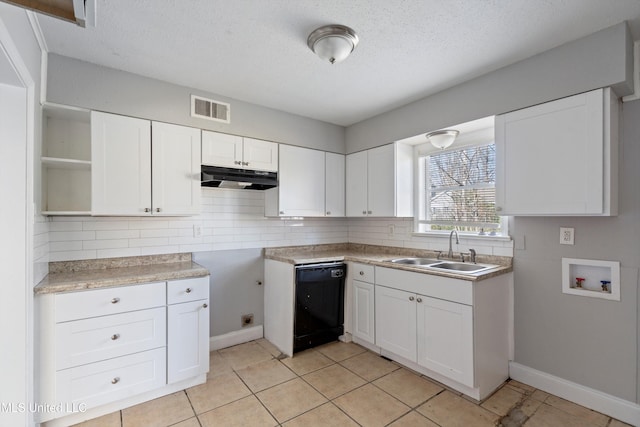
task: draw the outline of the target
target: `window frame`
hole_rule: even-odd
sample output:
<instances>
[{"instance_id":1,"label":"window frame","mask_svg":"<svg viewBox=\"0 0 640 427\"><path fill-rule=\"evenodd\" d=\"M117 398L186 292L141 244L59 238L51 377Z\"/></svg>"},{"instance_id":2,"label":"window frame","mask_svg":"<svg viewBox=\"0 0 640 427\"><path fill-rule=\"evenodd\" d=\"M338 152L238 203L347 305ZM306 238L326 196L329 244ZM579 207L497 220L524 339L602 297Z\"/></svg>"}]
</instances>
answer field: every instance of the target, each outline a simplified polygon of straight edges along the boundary
<instances>
[{"instance_id":1,"label":"window frame","mask_svg":"<svg viewBox=\"0 0 640 427\"><path fill-rule=\"evenodd\" d=\"M425 169L420 167L421 158L436 154L456 151L479 146L488 145L495 142L492 140L485 140L470 142L465 144L455 143L449 148L442 150L434 147L429 143L416 145L414 149L414 221L413 236L448 236L452 231L440 230L432 230L420 231L420 226L426 224L431 224L456 225L456 223L442 221L438 222L433 222L420 218L425 218L427 208L425 198L426 192L423 185L425 182ZM482 235L478 232L458 231L459 234L468 238L475 238L489 240L498 240L500 241L511 240L508 228L509 216L499 216L500 220L500 234L486 234ZM477 223L467 222L460 222L459 225L477 225ZM488 188L484 184L479 187Z\"/></svg>"}]
</instances>

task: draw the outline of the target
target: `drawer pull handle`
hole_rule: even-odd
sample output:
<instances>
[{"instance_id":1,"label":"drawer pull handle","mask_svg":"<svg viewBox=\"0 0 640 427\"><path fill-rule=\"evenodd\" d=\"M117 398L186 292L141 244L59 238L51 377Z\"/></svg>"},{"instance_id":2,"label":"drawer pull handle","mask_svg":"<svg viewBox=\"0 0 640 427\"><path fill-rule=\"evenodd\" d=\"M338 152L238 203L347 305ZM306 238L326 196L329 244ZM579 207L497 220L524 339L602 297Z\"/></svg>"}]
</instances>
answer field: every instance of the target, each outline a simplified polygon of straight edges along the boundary
<instances>
[{"instance_id":1,"label":"drawer pull handle","mask_svg":"<svg viewBox=\"0 0 640 427\"><path fill-rule=\"evenodd\" d=\"M360 271L359 274L362 276L365 274L364 271Z\"/></svg>"},{"instance_id":2,"label":"drawer pull handle","mask_svg":"<svg viewBox=\"0 0 640 427\"><path fill-rule=\"evenodd\" d=\"M207 308L208 306L209 305L205 303L201 306L204 308Z\"/></svg>"},{"instance_id":3,"label":"drawer pull handle","mask_svg":"<svg viewBox=\"0 0 640 427\"><path fill-rule=\"evenodd\" d=\"M415 298L412 296L410 296L409 299L410 301L414 301Z\"/></svg>"},{"instance_id":4,"label":"drawer pull handle","mask_svg":"<svg viewBox=\"0 0 640 427\"><path fill-rule=\"evenodd\" d=\"M191 293L192 291L192 289L190 288L186 288L185 292L187 293Z\"/></svg>"},{"instance_id":5,"label":"drawer pull handle","mask_svg":"<svg viewBox=\"0 0 640 427\"><path fill-rule=\"evenodd\" d=\"M111 340L116 340L120 338L120 335L118 334L114 334L111 336Z\"/></svg>"},{"instance_id":6,"label":"drawer pull handle","mask_svg":"<svg viewBox=\"0 0 640 427\"><path fill-rule=\"evenodd\" d=\"M120 298L116 297L112 299L111 302L113 304L115 304L119 302L120 300Z\"/></svg>"},{"instance_id":7,"label":"drawer pull handle","mask_svg":"<svg viewBox=\"0 0 640 427\"><path fill-rule=\"evenodd\" d=\"M422 302L422 298L418 297L417 300L418 303L421 303Z\"/></svg>"},{"instance_id":8,"label":"drawer pull handle","mask_svg":"<svg viewBox=\"0 0 640 427\"><path fill-rule=\"evenodd\" d=\"M112 379L111 382L113 384L117 384L120 380L120 378L118 377L116 377Z\"/></svg>"}]
</instances>

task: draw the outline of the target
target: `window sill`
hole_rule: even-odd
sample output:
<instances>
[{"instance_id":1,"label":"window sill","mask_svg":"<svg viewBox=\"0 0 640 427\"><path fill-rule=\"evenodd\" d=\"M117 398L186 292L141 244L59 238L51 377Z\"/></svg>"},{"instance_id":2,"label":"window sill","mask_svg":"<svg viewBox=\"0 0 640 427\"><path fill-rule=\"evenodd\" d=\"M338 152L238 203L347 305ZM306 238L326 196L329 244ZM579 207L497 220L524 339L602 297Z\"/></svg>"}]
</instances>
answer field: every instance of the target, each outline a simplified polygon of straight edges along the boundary
<instances>
[{"instance_id":1,"label":"window sill","mask_svg":"<svg viewBox=\"0 0 640 427\"><path fill-rule=\"evenodd\" d=\"M460 239L477 240L488 242L494 241L499 242L506 242L512 240L510 236L494 235L495 236L473 234L469 233L458 233ZM433 231L429 232L413 232L412 235L414 237L424 237L449 238L451 232L444 232Z\"/></svg>"}]
</instances>

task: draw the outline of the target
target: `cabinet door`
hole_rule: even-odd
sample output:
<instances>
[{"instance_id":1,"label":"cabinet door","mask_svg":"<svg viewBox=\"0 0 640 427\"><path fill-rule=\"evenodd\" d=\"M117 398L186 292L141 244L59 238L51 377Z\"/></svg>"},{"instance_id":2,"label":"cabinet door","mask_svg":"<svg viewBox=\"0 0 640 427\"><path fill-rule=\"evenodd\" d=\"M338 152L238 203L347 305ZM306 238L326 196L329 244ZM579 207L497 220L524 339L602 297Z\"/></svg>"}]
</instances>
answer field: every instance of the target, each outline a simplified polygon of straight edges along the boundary
<instances>
[{"instance_id":1,"label":"cabinet door","mask_svg":"<svg viewBox=\"0 0 640 427\"><path fill-rule=\"evenodd\" d=\"M134 118L92 111L91 115L92 197L92 215L149 215L151 210L151 128L150 121Z\"/></svg>"},{"instance_id":2,"label":"cabinet door","mask_svg":"<svg viewBox=\"0 0 640 427\"><path fill-rule=\"evenodd\" d=\"M474 387L473 354L473 322L472 307L470 306L418 295L417 300L417 322L418 364L458 382L470 387Z\"/></svg>"},{"instance_id":3,"label":"cabinet door","mask_svg":"<svg viewBox=\"0 0 640 427\"><path fill-rule=\"evenodd\" d=\"M278 171L278 146L279 144L271 142L249 138L244 138L243 155L243 167L254 170Z\"/></svg>"},{"instance_id":4,"label":"cabinet door","mask_svg":"<svg viewBox=\"0 0 640 427\"><path fill-rule=\"evenodd\" d=\"M496 118L496 205L501 215L570 215L601 214L603 210L603 90L597 90L505 114Z\"/></svg>"},{"instance_id":5,"label":"cabinet door","mask_svg":"<svg viewBox=\"0 0 640 427\"><path fill-rule=\"evenodd\" d=\"M330 153L325 153L325 211L326 216L340 217L345 215L345 156L340 154Z\"/></svg>"},{"instance_id":6,"label":"cabinet door","mask_svg":"<svg viewBox=\"0 0 640 427\"><path fill-rule=\"evenodd\" d=\"M293 216L325 216L325 177L324 152L305 148L283 145L280 147L279 194L279 209L280 215Z\"/></svg>"},{"instance_id":7,"label":"cabinet door","mask_svg":"<svg viewBox=\"0 0 640 427\"><path fill-rule=\"evenodd\" d=\"M209 317L208 300L200 300L191 302L169 305L168 310L167 337L167 383L172 383L206 373L209 369Z\"/></svg>"},{"instance_id":8,"label":"cabinet door","mask_svg":"<svg viewBox=\"0 0 640 427\"><path fill-rule=\"evenodd\" d=\"M152 206L154 215L194 215L200 212L201 191L200 186L200 168L201 158L200 147L201 131L198 129L164 123L152 122Z\"/></svg>"},{"instance_id":9,"label":"cabinet door","mask_svg":"<svg viewBox=\"0 0 640 427\"><path fill-rule=\"evenodd\" d=\"M357 153L346 155L346 213L348 217L361 217L367 215L367 151L363 151Z\"/></svg>"},{"instance_id":10,"label":"cabinet door","mask_svg":"<svg viewBox=\"0 0 640 427\"><path fill-rule=\"evenodd\" d=\"M414 362L416 361L417 352L416 331L416 309L415 294L381 286L375 286L375 325L376 345L391 352Z\"/></svg>"},{"instance_id":11,"label":"cabinet door","mask_svg":"<svg viewBox=\"0 0 640 427\"><path fill-rule=\"evenodd\" d=\"M374 285L369 283L353 280L353 323L352 332L353 336L370 343L375 343L375 331L374 304L375 298L374 289Z\"/></svg>"},{"instance_id":12,"label":"cabinet door","mask_svg":"<svg viewBox=\"0 0 640 427\"><path fill-rule=\"evenodd\" d=\"M368 206L367 213L370 216L383 217L390 217L395 216L395 161L394 148L393 143L376 148L367 151L368 158L367 177L368 184L367 191Z\"/></svg>"},{"instance_id":13,"label":"cabinet door","mask_svg":"<svg viewBox=\"0 0 640 427\"><path fill-rule=\"evenodd\" d=\"M213 166L229 167L234 168L241 167L242 159L242 150L243 144L242 137L238 136L208 131L202 130L202 164Z\"/></svg>"}]
</instances>

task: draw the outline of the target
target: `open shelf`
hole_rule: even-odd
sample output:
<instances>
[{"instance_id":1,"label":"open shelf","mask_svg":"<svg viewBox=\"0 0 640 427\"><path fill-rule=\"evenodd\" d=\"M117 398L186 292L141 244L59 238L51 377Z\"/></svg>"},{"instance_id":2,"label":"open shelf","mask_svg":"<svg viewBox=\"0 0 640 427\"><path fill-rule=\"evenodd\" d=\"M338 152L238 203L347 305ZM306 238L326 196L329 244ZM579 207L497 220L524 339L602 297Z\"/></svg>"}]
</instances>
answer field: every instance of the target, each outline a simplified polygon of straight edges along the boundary
<instances>
[{"instance_id":1,"label":"open shelf","mask_svg":"<svg viewBox=\"0 0 640 427\"><path fill-rule=\"evenodd\" d=\"M44 105L43 110L43 130L41 160L42 188L41 211L42 215L91 215L91 139L90 110L58 105Z\"/></svg>"},{"instance_id":2,"label":"open shelf","mask_svg":"<svg viewBox=\"0 0 640 427\"><path fill-rule=\"evenodd\" d=\"M589 297L620 301L620 263L615 261L592 260L580 259L562 258L562 292L566 294L577 295Z\"/></svg>"}]
</instances>

